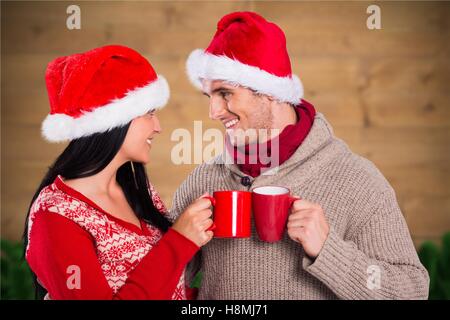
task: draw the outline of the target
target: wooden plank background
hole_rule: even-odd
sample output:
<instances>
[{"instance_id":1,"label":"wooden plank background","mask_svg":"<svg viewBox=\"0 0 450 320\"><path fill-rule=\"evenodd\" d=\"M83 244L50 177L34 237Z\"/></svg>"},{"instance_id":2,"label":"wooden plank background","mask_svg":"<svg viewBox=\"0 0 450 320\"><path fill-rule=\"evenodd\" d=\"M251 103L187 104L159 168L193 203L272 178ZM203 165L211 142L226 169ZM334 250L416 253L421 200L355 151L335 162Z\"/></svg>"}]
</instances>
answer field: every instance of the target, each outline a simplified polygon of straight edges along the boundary
<instances>
[{"instance_id":1,"label":"wooden plank background","mask_svg":"<svg viewBox=\"0 0 450 320\"><path fill-rule=\"evenodd\" d=\"M10 239L20 239L26 211L32 195L47 167L64 148L65 144L48 144L40 136L40 126L49 109L43 74L47 63L58 56L85 51L91 48L112 43L128 45L148 57L159 73L164 74L170 83L172 94L169 105L159 113L163 129L154 146L148 168L152 182L156 185L169 207L173 192L195 165L174 165L170 159L170 151L176 143L170 140L172 130L185 127L193 133L193 121L202 120L204 129L221 127L207 118L207 101L190 85L184 72L186 56L195 48L205 48L214 32L216 23L224 14L239 10L254 10L280 25L285 31L294 71L301 77L305 87L305 96L333 124L336 135L345 140L354 151L368 158L377 165L394 187L416 245L427 239L437 241L444 232L450 230L450 36L450 4L443 2L379 2L382 16L382 30L368 30L366 26L366 7L373 2L311 2L203 1L81 2L81 30L67 30L66 23L68 2L1 2L1 77L1 152L1 236Z\"/></svg>"}]
</instances>

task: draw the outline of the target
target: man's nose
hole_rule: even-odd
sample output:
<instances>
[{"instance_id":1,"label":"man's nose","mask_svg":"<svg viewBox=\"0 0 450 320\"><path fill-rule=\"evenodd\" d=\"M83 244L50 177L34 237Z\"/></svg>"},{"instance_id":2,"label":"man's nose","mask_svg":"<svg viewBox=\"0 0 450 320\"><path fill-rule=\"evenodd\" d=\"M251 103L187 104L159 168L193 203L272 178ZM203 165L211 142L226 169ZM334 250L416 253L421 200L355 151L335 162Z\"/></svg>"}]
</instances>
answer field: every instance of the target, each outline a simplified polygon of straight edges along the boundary
<instances>
[{"instance_id":1,"label":"man's nose","mask_svg":"<svg viewBox=\"0 0 450 320\"><path fill-rule=\"evenodd\" d=\"M223 103L217 100L213 97L210 98L209 111L209 115L210 119L215 120L219 120L225 115L226 111L226 109Z\"/></svg>"}]
</instances>

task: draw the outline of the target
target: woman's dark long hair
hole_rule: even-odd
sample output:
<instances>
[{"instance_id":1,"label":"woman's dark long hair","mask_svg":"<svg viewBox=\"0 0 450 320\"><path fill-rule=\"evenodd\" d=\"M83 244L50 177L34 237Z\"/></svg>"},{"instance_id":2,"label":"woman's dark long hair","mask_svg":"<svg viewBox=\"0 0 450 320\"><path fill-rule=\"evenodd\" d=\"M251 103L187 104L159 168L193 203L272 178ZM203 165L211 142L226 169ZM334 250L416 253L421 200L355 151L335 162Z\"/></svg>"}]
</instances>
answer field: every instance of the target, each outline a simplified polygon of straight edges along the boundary
<instances>
[{"instance_id":1,"label":"woman's dark long hair","mask_svg":"<svg viewBox=\"0 0 450 320\"><path fill-rule=\"evenodd\" d=\"M66 179L72 179L86 177L94 175L103 170L113 159L121 147L127 134L130 123L128 124L122 127L116 128L104 133L100 133L85 137L73 140L69 144L56 160L49 168L32 199L30 204L25 222L25 228L23 237L24 243L24 255L28 244L28 220L31 207L33 203L39 195L42 189L51 184L59 174ZM165 216L160 213L154 205L148 187L148 178L144 165L141 163L133 162L134 174L131 162L127 162L119 168L116 175L116 179L123 191L129 204L139 219L142 219L166 232L171 225ZM41 300L47 292L38 282L35 274L33 272L33 278L36 289L36 297Z\"/></svg>"}]
</instances>

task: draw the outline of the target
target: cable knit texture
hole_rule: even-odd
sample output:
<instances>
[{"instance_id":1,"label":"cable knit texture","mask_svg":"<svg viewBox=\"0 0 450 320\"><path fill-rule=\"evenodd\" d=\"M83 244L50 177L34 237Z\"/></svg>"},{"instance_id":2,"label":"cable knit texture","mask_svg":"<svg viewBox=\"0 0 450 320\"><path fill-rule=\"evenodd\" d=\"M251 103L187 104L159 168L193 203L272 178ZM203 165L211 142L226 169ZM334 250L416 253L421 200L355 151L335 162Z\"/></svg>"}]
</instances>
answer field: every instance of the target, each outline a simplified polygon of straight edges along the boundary
<instances>
[{"instance_id":1,"label":"cable knit texture","mask_svg":"<svg viewBox=\"0 0 450 320\"><path fill-rule=\"evenodd\" d=\"M399 207L394 190L373 163L353 153L343 141L334 136L332 128L323 115L317 112L311 131L292 157L280 166L274 174L250 178L251 186L245 187L240 183L244 174L233 164L224 164L225 155L217 157L213 162L202 164L194 170L177 190L169 216L173 221L196 198L206 191L211 193L217 190L250 190L255 187L267 185L288 186L294 194L322 206L330 227L330 233L318 257L313 261L306 256L301 246L290 239L286 233L281 241L274 243L266 243L259 240L253 224L251 239L214 239L206 245L190 264L190 277L199 270L203 270L203 279L198 299L426 299L428 295L429 278L427 272L418 259L407 225ZM374 268L380 271L379 286L371 282Z\"/></svg>"}]
</instances>

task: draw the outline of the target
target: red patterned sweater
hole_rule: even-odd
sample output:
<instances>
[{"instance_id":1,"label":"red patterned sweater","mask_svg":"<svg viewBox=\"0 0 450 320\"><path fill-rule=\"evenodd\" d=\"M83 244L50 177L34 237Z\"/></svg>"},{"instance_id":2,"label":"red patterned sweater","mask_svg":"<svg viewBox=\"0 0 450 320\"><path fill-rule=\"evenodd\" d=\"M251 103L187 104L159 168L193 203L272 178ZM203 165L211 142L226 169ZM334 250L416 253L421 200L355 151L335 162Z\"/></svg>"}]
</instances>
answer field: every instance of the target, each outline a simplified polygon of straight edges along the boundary
<instances>
[{"instance_id":1,"label":"red patterned sweater","mask_svg":"<svg viewBox=\"0 0 450 320\"><path fill-rule=\"evenodd\" d=\"M141 228L110 215L86 197L64 183L62 177L58 176L53 183L42 190L32 206L29 218L28 246L26 252L26 258L31 268L44 288L48 291L49 299L186 299L186 288L184 278L185 266L198 250L198 246L171 228L164 234L158 229L141 220ZM156 207L164 214L167 210L158 195L151 186L152 197Z\"/></svg>"}]
</instances>

